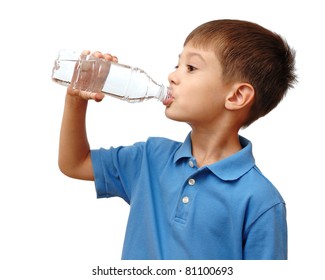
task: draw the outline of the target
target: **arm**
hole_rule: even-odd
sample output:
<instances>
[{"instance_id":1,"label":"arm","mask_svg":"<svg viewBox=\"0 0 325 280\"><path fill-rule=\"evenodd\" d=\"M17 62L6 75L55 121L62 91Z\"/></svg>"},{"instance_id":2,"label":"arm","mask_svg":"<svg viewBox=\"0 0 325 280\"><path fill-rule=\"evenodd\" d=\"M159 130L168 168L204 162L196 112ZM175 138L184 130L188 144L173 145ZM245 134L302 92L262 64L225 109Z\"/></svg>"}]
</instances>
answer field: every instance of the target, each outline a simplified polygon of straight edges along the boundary
<instances>
[{"instance_id":1,"label":"arm","mask_svg":"<svg viewBox=\"0 0 325 280\"><path fill-rule=\"evenodd\" d=\"M71 95L72 90L69 88L66 95L64 112L61 127L59 149L59 167L62 173L72 178L88 180L93 180L93 176L90 155L90 148L88 143L85 123L85 119L88 101L83 99L82 97Z\"/></svg>"},{"instance_id":2,"label":"arm","mask_svg":"<svg viewBox=\"0 0 325 280\"><path fill-rule=\"evenodd\" d=\"M58 161L61 172L70 177L78 179L89 180L94 180L94 178L90 154L90 148L87 137L86 128L86 115L88 100L91 99L98 101L100 101L104 98L104 94L100 93L92 93L75 90L69 87L66 94L65 105L61 127L59 149L59 159ZM117 61L117 58L107 54L103 55L97 52L92 55L109 60Z\"/></svg>"}]
</instances>

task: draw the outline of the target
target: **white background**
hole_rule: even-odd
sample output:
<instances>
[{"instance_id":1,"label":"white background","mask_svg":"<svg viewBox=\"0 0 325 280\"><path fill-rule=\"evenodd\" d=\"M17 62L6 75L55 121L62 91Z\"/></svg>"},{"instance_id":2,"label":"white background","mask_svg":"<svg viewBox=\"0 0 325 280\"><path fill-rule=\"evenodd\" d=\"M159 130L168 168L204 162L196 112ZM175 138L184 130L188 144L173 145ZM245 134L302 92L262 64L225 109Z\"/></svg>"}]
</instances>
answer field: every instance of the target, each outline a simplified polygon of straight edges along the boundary
<instances>
[{"instance_id":1,"label":"white background","mask_svg":"<svg viewBox=\"0 0 325 280\"><path fill-rule=\"evenodd\" d=\"M199 0L173 1L127 0L103 1L61 1L15 0L2 2L0 9L1 50L0 151L0 279L92 279L91 270L97 266L126 266L127 262L119 262L129 207L120 199L96 199L93 183L74 180L66 177L59 172L57 165L58 138L66 88L51 82L51 70L58 51L62 48L100 50L118 55L120 62L143 68L155 79L166 83L168 75L177 63L178 55L182 50L183 41L190 31L203 22L220 18L242 19L256 22L283 35L297 51L297 67L299 83L273 112L240 133L252 141L257 163L264 173L277 187L287 202L289 235L289 261L280 265L284 270L273 269L274 262L264 262L255 266L251 263L244 265L240 279L250 279L256 274L262 275L266 265L264 278L304 276L315 279L324 274L324 201L323 197L324 147L324 63L324 19L320 1L268 1L250 0L217 1ZM116 146L144 140L149 136L163 136L182 141L190 130L187 125L165 119L164 108L159 102L150 101L139 104L131 104L106 97L102 103L91 103L88 112L88 134L92 148Z\"/></svg>"}]
</instances>

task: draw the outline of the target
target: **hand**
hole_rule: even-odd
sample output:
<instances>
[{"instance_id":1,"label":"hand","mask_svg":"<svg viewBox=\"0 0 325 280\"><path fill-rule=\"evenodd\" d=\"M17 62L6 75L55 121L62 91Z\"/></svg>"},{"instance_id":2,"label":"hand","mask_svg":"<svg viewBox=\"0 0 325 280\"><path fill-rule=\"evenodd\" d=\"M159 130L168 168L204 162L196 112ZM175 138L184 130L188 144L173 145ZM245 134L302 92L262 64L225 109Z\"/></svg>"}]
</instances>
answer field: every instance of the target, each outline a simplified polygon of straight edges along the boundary
<instances>
[{"instance_id":1,"label":"hand","mask_svg":"<svg viewBox=\"0 0 325 280\"><path fill-rule=\"evenodd\" d=\"M82 51L81 57L81 62L76 64L74 74L72 79L71 84L68 88L67 93L73 96L78 96L85 100L93 99L97 102L101 101L105 96L105 94L101 92L101 90L106 80L107 76L109 72L110 64L105 63L105 60L116 62L118 62L117 57L112 55L108 53L103 54L98 51L95 52L90 55L90 50Z\"/></svg>"}]
</instances>

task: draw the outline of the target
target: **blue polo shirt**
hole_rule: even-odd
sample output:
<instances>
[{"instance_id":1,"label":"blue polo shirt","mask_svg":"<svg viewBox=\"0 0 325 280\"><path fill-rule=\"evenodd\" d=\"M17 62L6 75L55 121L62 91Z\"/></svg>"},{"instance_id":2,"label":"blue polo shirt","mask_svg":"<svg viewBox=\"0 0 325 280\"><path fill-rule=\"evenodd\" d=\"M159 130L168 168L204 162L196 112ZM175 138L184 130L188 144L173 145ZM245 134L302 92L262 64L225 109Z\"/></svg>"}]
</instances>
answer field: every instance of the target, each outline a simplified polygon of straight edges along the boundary
<instances>
[{"instance_id":1,"label":"blue polo shirt","mask_svg":"<svg viewBox=\"0 0 325 280\"><path fill-rule=\"evenodd\" d=\"M101 198L117 196L125 200L130 206L130 211L123 249L122 259L142 260L147 259L203 259L208 260L225 259L287 259L287 232L285 203L277 190L262 174L255 164L251 142L240 136L242 150L229 157L208 166L197 167L196 161L191 152L191 139L189 134L184 143L156 137L150 138L145 142L140 142L130 146L95 150L91 151L97 197Z\"/></svg>"}]
</instances>

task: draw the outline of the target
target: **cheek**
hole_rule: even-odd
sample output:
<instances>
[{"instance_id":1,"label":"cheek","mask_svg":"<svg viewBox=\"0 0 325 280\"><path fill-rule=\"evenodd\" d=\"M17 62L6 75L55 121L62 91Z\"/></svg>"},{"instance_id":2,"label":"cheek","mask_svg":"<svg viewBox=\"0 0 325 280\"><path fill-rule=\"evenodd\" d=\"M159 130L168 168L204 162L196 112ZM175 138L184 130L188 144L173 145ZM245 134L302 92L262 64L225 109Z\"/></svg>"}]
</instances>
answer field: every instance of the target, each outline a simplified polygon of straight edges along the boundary
<instances>
[{"instance_id":1,"label":"cheek","mask_svg":"<svg viewBox=\"0 0 325 280\"><path fill-rule=\"evenodd\" d=\"M196 97L193 97L192 108L192 112L203 117L205 116L208 119L220 114L223 111L225 107L224 99L223 95L216 90L215 89L207 88L202 88L202 91L198 93Z\"/></svg>"}]
</instances>

